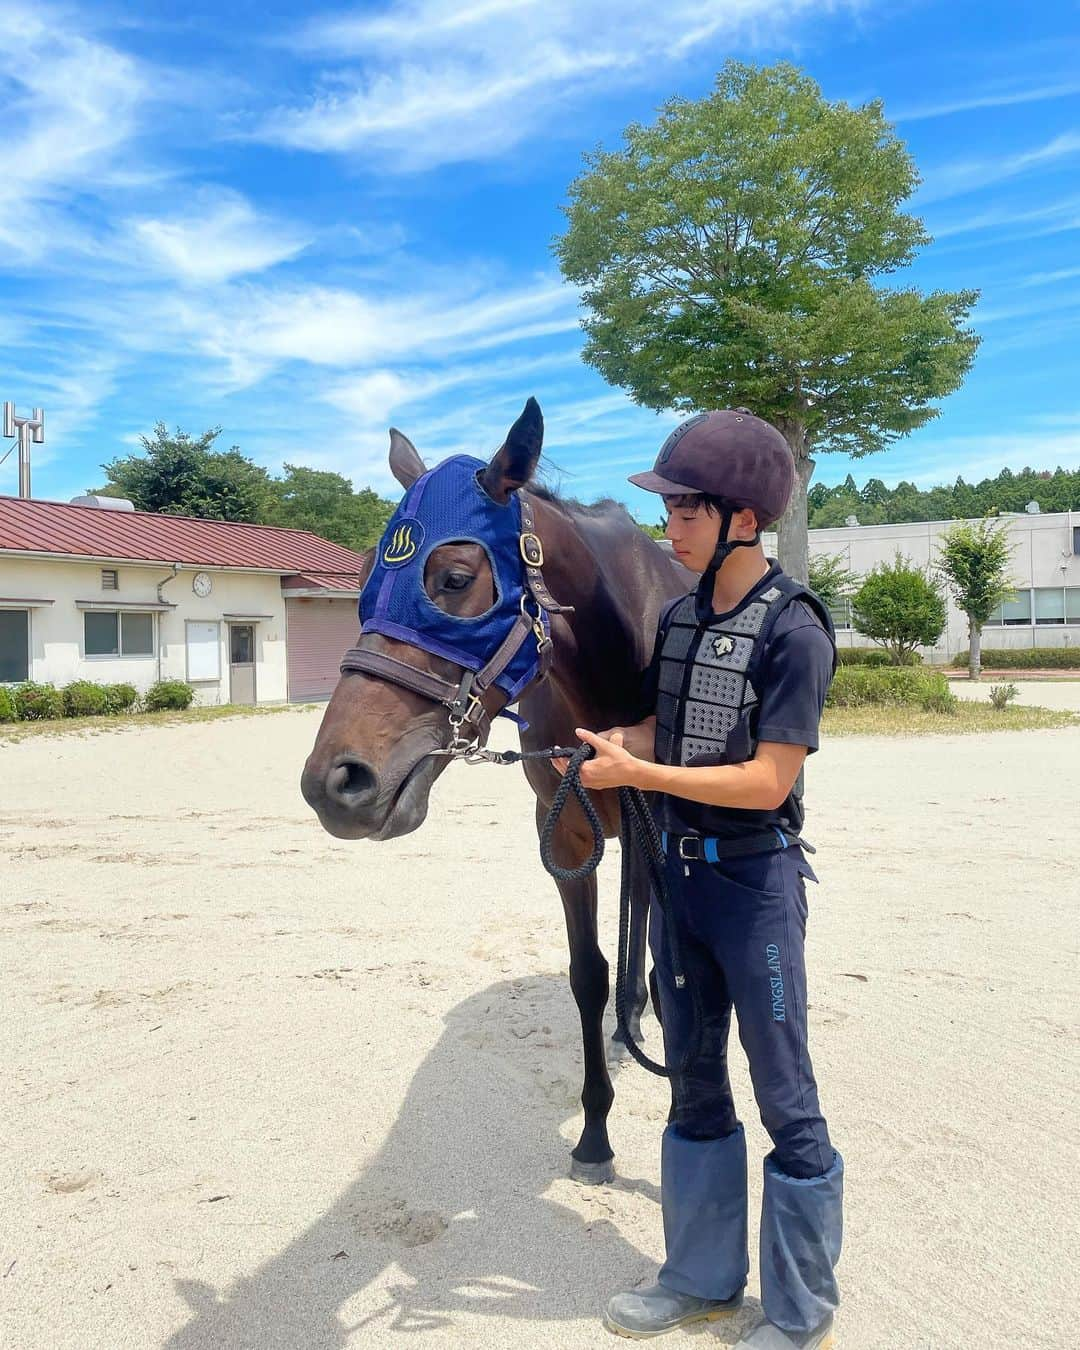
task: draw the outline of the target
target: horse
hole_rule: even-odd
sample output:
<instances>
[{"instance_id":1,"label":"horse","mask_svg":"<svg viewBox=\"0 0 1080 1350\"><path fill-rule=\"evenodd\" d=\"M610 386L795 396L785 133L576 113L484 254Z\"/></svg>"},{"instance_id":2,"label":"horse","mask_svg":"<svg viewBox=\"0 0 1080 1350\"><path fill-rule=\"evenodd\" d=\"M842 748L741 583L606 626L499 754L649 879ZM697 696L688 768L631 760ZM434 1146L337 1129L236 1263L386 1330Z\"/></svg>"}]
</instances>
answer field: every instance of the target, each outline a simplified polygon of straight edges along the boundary
<instances>
[{"instance_id":1,"label":"horse","mask_svg":"<svg viewBox=\"0 0 1080 1350\"><path fill-rule=\"evenodd\" d=\"M526 537L537 540L547 598L557 597L547 616L549 669L520 694L522 750L574 744L574 727L605 728L639 721L640 679L648 662L662 604L689 589L694 578L633 521L624 506L607 498L587 507L532 482L543 444L543 417L537 401L532 398L475 481L493 503L507 506L515 493L523 510L522 573L530 562ZM361 639L377 658L364 669L345 669L329 701L301 780L301 791L327 831L338 838L386 840L418 830L426 817L430 788L451 760L446 750L459 735L442 705L406 674L404 683L393 677L404 665L448 689L464 677L460 664L394 637L374 633ZM588 1185L610 1181L615 1167L606 1121L613 1101L602 1022L609 994L608 964L598 945L596 875L558 882L570 948L569 982L580 1016L584 1054L583 1131L571 1154L571 1177ZM456 618L477 618L495 604L496 585L487 551L476 542L454 540L452 528L424 564L423 584L428 600ZM593 839L583 811L571 796L552 836L553 859L560 868L578 868L591 854ZM523 760L524 772L536 799L536 825L539 833L561 779L549 759ZM631 950L627 980L628 1033L640 1040L640 1018L646 1003L644 938ZM427 470L413 443L397 429L390 429L391 473L406 492ZM483 690L478 709L480 740L507 702L507 693L493 683ZM619 834L618 793L607 789L592 795L606 838ZM650 902L648 879L635 867L631 883L632 914L643 917ZM375 550L360 580L365 582L377 558ZM391 678L378 674L380 657Z\"/></svg>"}]
</instances>

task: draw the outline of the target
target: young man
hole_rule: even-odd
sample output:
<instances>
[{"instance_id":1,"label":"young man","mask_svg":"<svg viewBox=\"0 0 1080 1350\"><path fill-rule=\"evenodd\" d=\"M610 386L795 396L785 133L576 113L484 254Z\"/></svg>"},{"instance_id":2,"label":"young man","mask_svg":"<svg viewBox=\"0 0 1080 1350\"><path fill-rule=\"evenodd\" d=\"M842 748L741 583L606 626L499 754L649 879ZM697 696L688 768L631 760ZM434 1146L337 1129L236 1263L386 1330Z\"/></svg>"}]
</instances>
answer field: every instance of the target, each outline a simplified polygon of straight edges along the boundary
<instances>
[{"instance_id":1,"label":"young man","mask_svg":"<svg viewBox=\"0 0 1080 1350\"><path fill-rule=\"evenodd\" d=\"M667 1064L676 1069L695 1035L691 984L700 1006L699 1053L673 1080L673 1114L662 1141L662 1206L667 1255L655 1285L611 1298L604 1325L625 1337L646 1338L738 1309L748 1273L746 1143L729 1088L726 1054L731 1012L735 1009L760 1114L774 1147L765 1160L759 1277L766 1320L738 1343L745 1350L821 1350L830 1343L838 1291L833 1271L841 1249L842 1167L821 1114L807 1043L804 941L807 914L804 878L816 880L800 846L802 766L817 746L819 718L836 662L829 615L814 595L787 577L762 551L759 532L784 514L793 485L793 459L779 431L742 409L702 413L683 422L664 443L653 471L629 480L663 496L669 516L666 532L681 563L702 577L697 590L665 607L645 683L648 717L635 727L577 733L597 751L581 772L586 787L632 786L658 794L656 809L665 844L670 905L666 915L655 904L649 934L659 988ZM681 971L674 971L670 925L675 928Z\"/></svg>"}]
</instances>

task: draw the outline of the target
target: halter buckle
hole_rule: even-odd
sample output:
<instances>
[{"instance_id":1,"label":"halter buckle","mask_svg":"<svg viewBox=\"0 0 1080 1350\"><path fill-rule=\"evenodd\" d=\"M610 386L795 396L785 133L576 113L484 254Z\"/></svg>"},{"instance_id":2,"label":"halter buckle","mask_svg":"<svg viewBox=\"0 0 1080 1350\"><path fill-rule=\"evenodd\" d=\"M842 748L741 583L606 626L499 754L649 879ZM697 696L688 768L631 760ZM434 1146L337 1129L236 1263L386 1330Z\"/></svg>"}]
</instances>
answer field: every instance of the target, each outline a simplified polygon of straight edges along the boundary
<instances>
[{"instance_id":1,"label":"halter buckle","mask_svg":"<svg viewBox=\"0 0 1080 1350\"><path fill-rule=\"evenodd\" d=\"M542 543L538 536L530 531L520 534L519 545L521 555L528 566L535 568L543 567L545 561Z\"/></svg>"}]
</instances>

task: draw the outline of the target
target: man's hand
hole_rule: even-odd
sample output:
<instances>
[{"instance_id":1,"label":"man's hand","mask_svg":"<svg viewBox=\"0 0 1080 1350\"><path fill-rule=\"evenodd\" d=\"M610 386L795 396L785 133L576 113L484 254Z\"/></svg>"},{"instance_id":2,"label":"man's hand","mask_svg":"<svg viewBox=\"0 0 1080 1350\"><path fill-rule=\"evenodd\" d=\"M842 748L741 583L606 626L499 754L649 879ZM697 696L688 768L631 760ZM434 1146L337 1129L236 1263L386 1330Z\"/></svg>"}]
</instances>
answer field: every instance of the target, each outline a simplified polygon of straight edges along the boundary
<instances>
[{"instance_id":1,"label":"man's hand","mask_svg":"<svg viewBox=\"0 0 1080 1350\"><path fill-rule=\"evenodd\" d=\"M630 753L624 746L625 728L616 728L597 734L578 727L574 732L582 741L593 746L597 756L581 765L580 777L583 787L596 790L635 785L637 780L636 770L640 767L641 759ZM567 759L553 759L551 763L560 774L564 774L568 764Z\"/></svg>"}]
</instances>

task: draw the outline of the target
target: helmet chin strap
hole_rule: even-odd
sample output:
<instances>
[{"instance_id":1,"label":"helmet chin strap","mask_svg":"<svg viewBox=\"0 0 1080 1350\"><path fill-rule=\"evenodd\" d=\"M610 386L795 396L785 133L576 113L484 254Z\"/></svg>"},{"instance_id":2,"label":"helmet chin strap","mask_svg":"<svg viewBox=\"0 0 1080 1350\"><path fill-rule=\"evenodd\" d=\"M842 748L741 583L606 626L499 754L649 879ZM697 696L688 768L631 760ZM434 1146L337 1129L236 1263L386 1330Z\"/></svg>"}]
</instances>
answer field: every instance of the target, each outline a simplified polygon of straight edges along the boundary
<instances>
[{"instance_id":1,"label":"helmet chin strap","mask_svg":"<svg viewBox=\"0 0 1080 1350\"><path fill-rule=\"evenodd\" d=\"M702 575L697 586L695 606L698 620L703 622L713 611L713 592L716 575L724 563L734 550L739 547L752 547L760 543L760 530L756 531L754 537L749 540L731 540L727 539L735 511L732 506L723 506L721 517L721 526L717 545L712 560Z\"/></svg>"}]
</instances>

